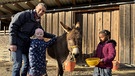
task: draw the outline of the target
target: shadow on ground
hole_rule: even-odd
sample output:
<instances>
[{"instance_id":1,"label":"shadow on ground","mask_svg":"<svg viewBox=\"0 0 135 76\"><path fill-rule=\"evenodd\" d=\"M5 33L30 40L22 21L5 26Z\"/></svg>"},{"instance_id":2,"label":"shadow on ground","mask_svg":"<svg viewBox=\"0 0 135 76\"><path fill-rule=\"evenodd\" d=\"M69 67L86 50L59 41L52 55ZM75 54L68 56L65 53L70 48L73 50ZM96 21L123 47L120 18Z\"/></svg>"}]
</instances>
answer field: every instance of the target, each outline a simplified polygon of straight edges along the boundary
<instances>
[{"instance_id":1,"label":"shadow on ground","mask_svg":"<svg viewBox=\"0 0 135 76\"><path fill-rule=\"evenodd\" d=\"M76 67L73 72L67 72L65 71L63 76L92 76L93 70L93 68L87 67ZM7 61L4 61L0 62L0 75L5 76L11 76L12 68L12 63ZM135 76L135 68L122 68L116 71L111 72L114 74L111 76ZM56 69L57 71L57 67L53 65L54 66L49 65L48 64L47 69L48 76L56 76L57 72Z\"/></svg>"}]
</instances>

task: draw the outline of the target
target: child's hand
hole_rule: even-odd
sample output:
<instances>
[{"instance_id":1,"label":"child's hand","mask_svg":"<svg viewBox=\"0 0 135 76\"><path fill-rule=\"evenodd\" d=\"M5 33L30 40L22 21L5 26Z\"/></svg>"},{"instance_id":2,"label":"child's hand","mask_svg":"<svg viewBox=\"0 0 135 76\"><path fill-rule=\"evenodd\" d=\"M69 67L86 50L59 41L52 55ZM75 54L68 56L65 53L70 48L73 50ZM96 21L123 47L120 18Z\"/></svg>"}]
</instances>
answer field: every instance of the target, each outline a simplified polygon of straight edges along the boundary
<instances>
[{"instance_id":1,"label":"child's hand","mask_svg":"<svg viewBox=\"0 0 135 76\"><path fill-rule=\"evenodd\" d=\"M103 59L100 59L100 62L103 62Z\"/></svg>"},{"instance_id":2,"label":"child's hand","mask_svg":"<svg viewBox=\"0 0 135 76\"><path fill-rule=\"evenodd\" d=\"M103 60L104 59L100 59L99 64L101 66L103 66L104 65Z\"/></svg>"}]
</instances>

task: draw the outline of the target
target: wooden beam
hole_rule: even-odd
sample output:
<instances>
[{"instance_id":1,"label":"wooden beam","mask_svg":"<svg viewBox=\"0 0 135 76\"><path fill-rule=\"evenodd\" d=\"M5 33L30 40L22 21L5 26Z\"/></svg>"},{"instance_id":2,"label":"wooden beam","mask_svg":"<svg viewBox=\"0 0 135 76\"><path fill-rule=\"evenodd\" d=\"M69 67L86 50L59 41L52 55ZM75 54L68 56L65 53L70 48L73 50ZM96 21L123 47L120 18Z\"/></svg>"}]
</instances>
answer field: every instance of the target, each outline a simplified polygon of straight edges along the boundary
<instances>
[{"instance_id":1,"label":"wooden beam","mask_svg":"<svg viewBox=\"0 0 135 76\"><path fill-rule=\"evenodd\" d=\"M2 15L0 16L0 20L11 18L12 14L8 14L10 15Z\"/></svg>"},{"instance_id":2,"label":"wooden beam","mask_svg":"<svg viewBox=\"0 0 135 76\"><path fill-rule=\"evenodd\" d=\"M40 4L41 3L45 3L44 4L47 9L47 6L44 1L45 0L38 0Z\"/></svg>"},{"instance_id":3,"label":"wooden beam","mask_svg":"<svg viewBox=\"0 0 135 76\"><path fill-rule=\"evenodd\" d=\"M1 13L0 11L0 15L3 15L2 11Z\"/></svg>"},{"instance_id":4,"label":"wooden beam","mask_svg":"<svg viewBox=\"0 0 135 76\"><path fill-rule=\"evenodd\" d=\"M59 0L55 0L57 4L57 6L59 6L60 8L61 4Z\"/></svg>"},{"instance_id":5,"label":"wooden beam","mask_svg":"<svg viewBox=\"0 0 135 76\"><path fill-rule=\"evenodd\" d=\"M35 1L33 0L13 0L15 1L11 0L7 0L4 2L0 3L0 5L10 4L23 2L30 1Z\"/></svg>"},{"instance_id":6,"label":"wooden beam","mask_svg":"<svg viewBox=\"0 0 135 76\"><path fill-rule=\"evenodd\" d=\"M2 23L8 24L8 22L11 22L7 19L3 19L2 21L1 19Z\"/></svg>"},{"instance_id":7,"label":"wooden beam","mask_svg":"<svg viewBox=\"0 0 135 76\"><path fill-rule=\"evenodd\" d=\"M93 0L88 0L89 3L93 2L91 1Z\"/></svg>"},{"instance_id":8,"label":"wooden beam","mask_svg":"<svg viewBox=\"0 0 135 76\"><path fill-rule=\"evenodd\" d=\"M16 7L20 10L23 11L25 9L23 7L16 3L15 3L12 5Z\"/></svg>"},{"instance_id":9,"label":"wooden beam","mask_svg":"<svg viewBox=\"0 0 135 76\"><path fill-rule=\"evenodd\" d=\"M108 7L96 8L83 10L77 10L73 12L77 13L84 12L82 13L87 12L95 12L102 11L115 10L119 10L119 6L115 6L111 7Z\"/></svg>"},{"instance_id":10,"label":"wooden beam","mask_svg":"<svg viewBox=\"0 0 135 76\"><path fill-rule=\"evenodd\" d=\"M4 12L0 10L0 15L6 14Z\"/></svg>"},{"instance_id":11,"label":"wooden beam","mask_svg":"<svg viewBox=\"0 0 135 76\"><path fill-rule=\"evenodd\" d=\"M30 8L34 9L35 7L33 4L27 1L24 3L27 4Z\"/></svg>"},{"instance_id":12,"label":"wooden beam","mask_svg":"<svg viewBox=\"0 0 135 76\"><path fill-rule=\"evenodd\" d=\"M76 5L76 0L72 0L72 4L75 5Z\"/></svg>"},{"instance_id":13,"label":"wooden beam","mask_svg":"<svg viewBox=\"0 0 135 76\"><path fill-rule=\"evenodd\" d=\"M5 9L11 13L15 12L10 8L5 5L1 5L1 7Z\"/></svg>"},{"instance_id":14,"label":"wooden beam","mask_svg":"<svg viewBox=\"0 0 135 76\"><path fill-rule=\"evenodd\" d=\"M46 3L42 0L37 0L41 3Z\"/></svg>"}]
</instances>

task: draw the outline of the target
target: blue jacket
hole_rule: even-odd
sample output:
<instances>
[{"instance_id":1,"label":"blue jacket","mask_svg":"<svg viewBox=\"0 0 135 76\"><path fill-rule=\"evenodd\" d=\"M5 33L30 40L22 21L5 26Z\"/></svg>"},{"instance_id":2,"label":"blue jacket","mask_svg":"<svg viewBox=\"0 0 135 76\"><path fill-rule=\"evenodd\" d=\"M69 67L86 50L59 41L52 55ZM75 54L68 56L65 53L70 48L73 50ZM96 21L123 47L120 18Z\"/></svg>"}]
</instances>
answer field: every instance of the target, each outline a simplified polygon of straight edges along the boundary
<instances>
[{"instance_id":1,"label":"blue jacket","mask_svg":"<svg viewBox=\"0 0 135 76\"><path fill-rule=\"evenodd\" d=\"M53 38L47 42L46 42L43 40L36 39L32 39L31 42L29 50L29 60L30 70L29 71L30 75L37 76L41 76L39 75L45 74L46 66L46 48L48 47L56 41L56 38L55 37Z\"/></svg>"},{"instance_id":2,"label":"blue jacket","mask_svg":"<svg viewBox=\"0 0 135 76\"><path fill-rule=\"evenodd\" d=\"M10 44L20 46L24 46L28 44L29 46L30 42L30 37L33 36L36 28L41 28L43 29L40 23L40 19L39 21L36 21L35 16L36 14L34 10L25 10L27 11L23 11L16 14L14 16L12 19L11 23L10 21L9 30L9 38ZM51 38L55 36L56 35L54 35L44 32L44 37L49 38Z\"/></svg>"}]
</instances>

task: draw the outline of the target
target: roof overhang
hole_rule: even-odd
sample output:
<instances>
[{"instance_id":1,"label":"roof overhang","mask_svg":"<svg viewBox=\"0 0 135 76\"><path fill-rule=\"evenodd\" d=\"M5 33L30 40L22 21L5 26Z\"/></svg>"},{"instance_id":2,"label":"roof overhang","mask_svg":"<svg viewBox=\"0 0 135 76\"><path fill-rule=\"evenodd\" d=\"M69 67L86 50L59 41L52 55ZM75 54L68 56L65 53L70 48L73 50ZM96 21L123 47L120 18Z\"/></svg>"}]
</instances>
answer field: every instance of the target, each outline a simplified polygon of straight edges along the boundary
<instances>
[{"instance_id":1,"label":"roof overhang","mask_svg":"<svg viewBox=\"0 0 135 76\"><path fill-rule=\"evenodd\" d=\"M64 10L71 10L78 9L83 7L84 8L85 6L89 8L93 6L106 3L107 4L115 3L119 2L119 1L122 2L129 1L127 2L133 1L135 0L117 0L118 1L116 2L116 0L4 0L0 0L0 20L3 19L7 19L9 18L14 14L20 11L22 11L28 9L34 9L37 4L41 2L45 3L47 7L47 12L61 11Z\"/></svg>"}]
</instances>

